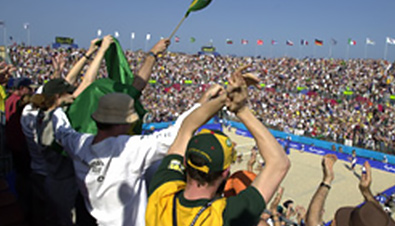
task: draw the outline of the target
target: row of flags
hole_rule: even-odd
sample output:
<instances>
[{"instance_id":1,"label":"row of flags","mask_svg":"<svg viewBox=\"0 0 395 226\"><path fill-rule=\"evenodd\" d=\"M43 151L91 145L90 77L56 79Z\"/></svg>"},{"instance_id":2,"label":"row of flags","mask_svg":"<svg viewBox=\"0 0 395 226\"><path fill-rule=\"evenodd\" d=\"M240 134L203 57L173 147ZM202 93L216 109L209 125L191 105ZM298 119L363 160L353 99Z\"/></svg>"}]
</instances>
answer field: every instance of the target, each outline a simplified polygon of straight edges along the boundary
<instances>
[{"instance_id":1,"label":"row of flags","mask_svg":"<svg viewBox=\"0 0 395 226\"><path fill-rule=\"evenodd\" d=\"M395 45L395 38L386 37L386 43L391 45ZM324 45L324 41L319 39L315 39L314 41L314 45L318 46L322 46ZM357 42L351 38L347 40L347 44L351 46L356 46ZM377 43L370 38L366 38L366 40L365 44L368 45L374 45ZM302 39L301 38L300 45L303 46L307 46L310 44L308 40ZM233 40L229 38L225 40L225 43L230 45L235 44ZM286 40L285 43L288 46L294 46L295 44L294 42L290 40ZM245 45L249 44L249 40L245 39L241 39L241 45ZM263 45L264 41L261 39L257 39L256 44L259 45ZM337 45L338 41L334 39L331 39L330 42L331 45ZM175 36L174 41L177 43L179 43L181 39L179 36ZM271 45L276 45L280 43L276 40L271 40ZM196 42L196 38L192 37L191 36L190 41L192 43Z\"/></svg>"},{"instance_id":2,"label":"row of flags","mask_svg":"<svg viewBox=\"0 0 395 226\"><path fill-rule=\"evenodd\" d=\"M387 37L386 38L386 43L391 45L395 45L395 38ZM319 39L315 39L314 41L314 45L318 46L322 46L324 45L324 41ZM366 38L366 40L365 44L368 45L374 45L377 43L370 38ZM307 46L310 44L308 40L304 39L301 39L300 44L302 46ZM347 44L353 46L357 44L357 42L350 38L347 40ZM290 40L286 40L285 44L288 46L295 46L294 42ZM225 43L230 45L235 44L233 40L229 38L225 40ZM241 39L241 44L243 45L247 45L249 44L249 40L245 39ZM331 45L335 45L339 42L333 38L329 41ZM259 45L263 45L264 43L263 39L257 39L256 44ZM174 39L175 42L178 43L182 40L179 36L175 36ZM188 42L192 43L196 42L196 38L194 37L190 37ZM280 43L276 40L271 40L271 45L276 45ZM99 37L103 34L100 28L97 32L97 36ZM117 39L120 36L118 31L115 31L114 35ZM149 32L146 36L146 40L150 40L151 39L151 35ZM135 39L135 32L131 32L131 39ZM25 29L29 29L29 24L27 23L23 25ZM163 37L160 38L163 39Z\"/></svg>"},{"instance_id":3,"label":"row of flags","mask_svg":"<svg viewBox=\"0 0 395 226\"><path fill-rule=\"evenodd\" d=\"M24 29L26 30L30 28L30 23L24 23L23 26ZM6 22L1 20L0 23L0 27L5 27L6 24L4 23Z\"/></svg>"}]
</instances>

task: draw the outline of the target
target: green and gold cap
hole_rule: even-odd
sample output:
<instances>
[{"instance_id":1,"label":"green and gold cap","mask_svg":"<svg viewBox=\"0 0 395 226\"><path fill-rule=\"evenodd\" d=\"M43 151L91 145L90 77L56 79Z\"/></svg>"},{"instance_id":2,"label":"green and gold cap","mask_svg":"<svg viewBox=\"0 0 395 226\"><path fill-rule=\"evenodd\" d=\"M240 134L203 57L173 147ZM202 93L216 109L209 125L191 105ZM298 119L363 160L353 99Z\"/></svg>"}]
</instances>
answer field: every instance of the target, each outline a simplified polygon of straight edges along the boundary
<instances>
[{"instance_id":1,"label":"green and gold cap","mask_svg":"<svg viewBox=\"0 0 395 226\"><path fill-rule=\"evenodd\" d=\"M209 130L204 128L200 133L192 137L188 144L186 154L186 164L191 167L195 169L205 173L218 172L222 171L228 168L232 162L234 153L234 145L230 139L225 134L220 131ZM190 156L195 155L200 157L204 160L204 164L200 166L196 165L190 161Z\"/></svg>"}]
</instances>

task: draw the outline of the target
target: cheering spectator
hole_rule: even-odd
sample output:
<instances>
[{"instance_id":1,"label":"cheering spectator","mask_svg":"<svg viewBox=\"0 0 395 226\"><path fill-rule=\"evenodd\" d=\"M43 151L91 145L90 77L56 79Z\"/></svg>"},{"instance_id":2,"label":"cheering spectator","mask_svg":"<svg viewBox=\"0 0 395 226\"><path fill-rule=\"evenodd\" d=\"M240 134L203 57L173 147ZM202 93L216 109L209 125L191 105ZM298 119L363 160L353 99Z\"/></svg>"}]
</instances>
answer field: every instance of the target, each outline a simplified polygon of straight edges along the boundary
<instances>
[{"instance_id":1,"label":"cheering spectator","mask_svg":"<svg viewBox=\"0 0 395 226\"><path fill-rule=\"evenodd\" d=\"M233 145L229 138L219 131L204 131L193 137L193 132L217 112L225 103L223 94L204 105L190 115L183 125L178 136L170 148L166 157L162 162L150 186L146 218L146 225L170 224L179 225L200 224L204 223L210 225L257 225L266 203L268 203L285 175L289 167L289 161L281 147L270 133L252 114L246 105L247 88L238 70L231 78L228 93L227 107L238 116L250 131L256 140L260 153L266 161L266 166L247 189L238 195L226 199L217 197L218 191L229 174L229 169L232 159ZM186 166L186 182L185 179L183 161Z\"/></svg>"}]
</instances>

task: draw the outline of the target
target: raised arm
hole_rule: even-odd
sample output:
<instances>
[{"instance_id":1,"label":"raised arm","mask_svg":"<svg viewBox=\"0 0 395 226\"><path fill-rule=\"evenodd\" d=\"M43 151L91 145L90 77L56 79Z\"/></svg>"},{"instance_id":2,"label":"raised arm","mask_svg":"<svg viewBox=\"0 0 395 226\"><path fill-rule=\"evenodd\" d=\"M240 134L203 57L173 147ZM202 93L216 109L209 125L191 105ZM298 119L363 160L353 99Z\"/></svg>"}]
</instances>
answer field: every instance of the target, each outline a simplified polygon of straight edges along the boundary
<instances>
[{"instance_id":1,"label":"raised arm","mask_svg":"<svg viewBox=\"0 0 395 226\"><path fill-rule=\"evenodd\" d=\"M322 221L322 217L324 205L330 188L331 183L334 178L333 166L337 159L336 155L332 154L328 154L323 157L322 163L323 175L323 181L319 186L316 192L312 198L309 205L306 216L306 226L315 226L319 225Z\"/></svg>"},{"instance_id":2,"label":"raised arm","mask_svg":"<svg viewBox=\"0 0 395 226\"><path fill-rule=\"evenodd\" d=\"M278 191L276 196L270 205L269 209L272 214L273 225L276 226L281 226L280 217L281 213L280 215L277 211L277 208L282 198L283 193L284 189L285 188L279 187Z\"/></svg>"},{"instance_id":3,"label":"raised arm","mask_svg":"<svg viewBox=\"0 0 395 226\"><path fill-rule=\"evenodd\" d=\"M168 154L176 154L184 156L186 149L187 145L193 134L197 129L205 123L216 113L225 105L226 97L224 90L221 86L216 86L211 90L217 95L213 95L214 99L212 99L205 103L200 107L193 111L183 122L175 140L169 149Z\"/></svg>"},{"instance_id":4,"label":"raised arm","mask_svg":"<svg viewBox=\"0 0 395 226\"><path fill-rule=\"evenodd\" d=\"M234 112L239 119L246 127L253 136L258 148L260 154L265 162L265 167L257 176L252 184L260 193L264 199L266 203L269 203L273 195L284 178L290 167L290 162L285 152L282 147L264 125L255 117L247 106L246 102L239 107L235 107L239 101L243 99L243 96L247 96L247 87L246 83L243 79L241 72L241 70L237 70L229 81L230 87L228 91L231 103L227 103L228 109ZM241 87L242 90L233 92L235 83L237 87Z\"/></svg>"},{"instance_id":5,"label":"raised arm","mask_svg":"<svg viewBox=\"0 0 395 226\"><path fill-rule=\"evenodd\" d=\"M359 187L360 191L364 198L366 202L371 202L375 204L381 208L380 204L379 203L374 197L374 196L371 191L370 187L372 180L371 171L371 167L368 161L365 161L364 165L365 171L362 173L361 178L359 185Z\"/></svg>"},{"instance_id":6,"label":"raised arm","mask_svg":"<svg viewBox=\"0 0 395 226\"><path fill-rule=\"evenodd\" d=\"M95 44L98 40L99 39L95 39L91 41L90 46L88 50L81 59L79 59L69 72L66 77L65 80L71 84L74 84L77 80L77 78L83 67L87 61L87 60L91 58L97 49L99 47Z\"/></svg>"},{"instance_id":7,"label":"raised arm","mask_svg":"<svg viewBox=\"0 0 395 226\"><path fill-rule=\"evenodd\" d=\"M57 78L61 78L62 76L61 74L64 68L66 61L64 58L64 54L59 54L53 57L52 58L52 63L54 70L52 77L53 79Z\"/></svg>"},{"instance_id":8,"label":"raised arm","mask_svg":"<svg viewBox=\"0 0 395 226\"><path fill-rule=\"evenodd\" d=\"M170 40L168 39L162 39L150 50L142 66L135 77L133 84L133 85L137 90L142 91L145 87L151 75L153 67L154 66L157 59L157 55L164 52L170 44Z\"/></svg>"},{"instance_id":9,"label":"raised arm","mask_svg":"<svg viewBox=\"0 0 395 226\"><path fill-rule=\"evenodd\" d=\"M73 94L74 98L75 98L80 94L82 93L84 89L88 87L89 85L95 81L100 67L100 65L104 57L105 53L111 44L114 42L112 36L108 35L103 38L103 39L102 43L94 59L90 65L85 75L83 80L76 90Z\"/></svg>"}]
</instances>

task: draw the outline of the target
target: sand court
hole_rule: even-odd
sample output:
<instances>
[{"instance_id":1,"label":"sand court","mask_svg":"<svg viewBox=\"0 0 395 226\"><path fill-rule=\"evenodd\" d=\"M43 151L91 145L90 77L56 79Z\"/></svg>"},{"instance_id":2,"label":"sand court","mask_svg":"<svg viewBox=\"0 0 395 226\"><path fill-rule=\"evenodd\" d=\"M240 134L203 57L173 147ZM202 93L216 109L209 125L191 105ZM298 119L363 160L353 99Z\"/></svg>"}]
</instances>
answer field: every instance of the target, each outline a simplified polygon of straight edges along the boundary
<instances>
[{"instance_id":1,"label":"sand court","mask_svg":"<svg viewBox=\"0 0 395 226\"><path fill-rule=\"evenodd\" d=\"M301 205L307 208L312 196L321 182L323 176L321 164L322 156L296 150L292 150L289 156L292 165L290 170L282 185L285 189L282 201L289 199L293 199L296 205ZM360 193L358 188L359 178L361 171L361 165L357 165L354 173L349 169L350 163L339 159L334 166L335 178L332 184L332 187L326 202L325 207L324 220L327 221L332 219L335 212L339 207L346 206L355 206L363 202L363 198ZM233 130L230 132L225 131L233 141L237 143L236 150L243 155L241 162L236 162L232 167L232 172L242 169L247 169L247 163L252 148L255 143L253 139L242 136L236 135ZM371 189L374 195L387 189L395 185L395 175L384 171L379 170L372 168L372 184ZM253 171L257 172L255 166Z\"/></svg>"}]
</instances>

